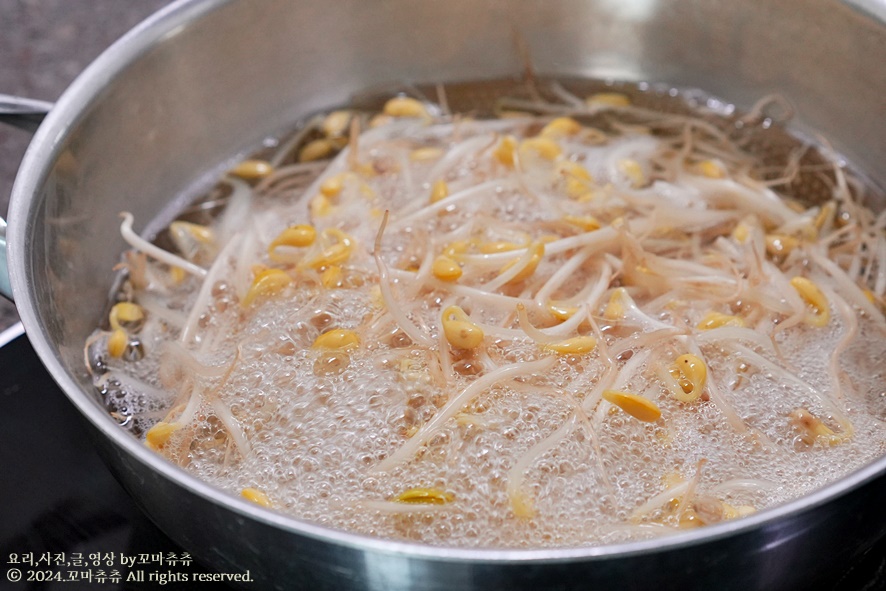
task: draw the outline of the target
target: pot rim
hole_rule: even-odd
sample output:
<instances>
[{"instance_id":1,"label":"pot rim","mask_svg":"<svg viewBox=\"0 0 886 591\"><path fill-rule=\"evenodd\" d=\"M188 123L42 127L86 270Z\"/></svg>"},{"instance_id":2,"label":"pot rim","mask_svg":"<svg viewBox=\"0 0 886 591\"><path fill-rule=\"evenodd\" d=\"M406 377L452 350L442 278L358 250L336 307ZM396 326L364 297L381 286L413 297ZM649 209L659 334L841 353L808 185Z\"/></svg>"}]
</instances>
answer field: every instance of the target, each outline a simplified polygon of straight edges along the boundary
<instances>
[{"instance_id":1,"label":"pot rim","mask_svg":"<svg viewBox=\"0 0 886 591\"><path fill-rule=\"evenodd\" d=\"M243 516L284 531L358 550L429 560L471 563L548 563L599 560L678 550L758 530L769 540L764 547L771 548L791 538L796 532L776 527L774 533L764 532L765 527L780 522L789 523L790 518L830 502L879 477L886 477L886 455L828 485L798 499L763 510L748 517L654 539L600 546L535 549L468 548L435 546L370 537L319 525L269 510L205 483L152 451L114 422L79 385L66 370L37 315L26 257L31 214L37 207L31 198L44 183L65 139L98 94L123 70L151 49L157 41L176 35L206 14L234 0L177 0L136 26L107 49L84 70L61 96L35 135L25 154L13 187L9 209L8 252L10 276L16 305L27 335L39 357L63 392L95 428L122 450L163 477L172 481L205 500ZM841 0L864 12L868 17L886 24L886 7L873 0Z\"/></svg>"}]
</instances>

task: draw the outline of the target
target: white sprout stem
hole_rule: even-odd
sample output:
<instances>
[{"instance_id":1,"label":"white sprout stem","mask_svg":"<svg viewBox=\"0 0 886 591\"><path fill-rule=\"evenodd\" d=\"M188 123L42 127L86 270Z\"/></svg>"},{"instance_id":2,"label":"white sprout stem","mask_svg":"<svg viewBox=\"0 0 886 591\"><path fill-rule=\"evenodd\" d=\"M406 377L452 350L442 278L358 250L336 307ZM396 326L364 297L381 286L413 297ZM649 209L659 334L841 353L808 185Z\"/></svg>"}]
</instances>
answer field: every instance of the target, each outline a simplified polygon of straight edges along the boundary
<instances>
[{"instance_id":1,"label":"white sprout stem","mask_svg":"<svg viewBox=\"0 0 886 591\"><path fill-rule=\"evenodd\" d=\"M392 291L388 270L380 254L382 236L390 213L386 211L382 220L376 239L373 254L378 270L381 295L387 309L398 325L415 343L427 347L431 347L435 343L414 324L410 320L397 304Z\"/></svg>"},{"instance_id":2,"label":"white sprout stem","mask_svg":"<svg viewBox=\"0 0 886 591\"><path fill-rule=\"evenodd\" d=\"M416 273L414 275L410 284L403 295L404 299L411 300L417 297L421 289L427 285L429 279L432 275L433 264L435 257L433 248L429 245Z\"/></svg>"},{"instance_id":3,"label":"white sprout stem","mask_svg":"<svg viewBox=\"0 0 886 591\"><path fill-rule=\"evenodd\" d=\"M806 306L795 289L790 284L787 279L783 274L776 270L771 272L777 274L773 279L773 283L781 287L781 293L788 304L791 308L790 316L777 324L772 332L773 343L775 340L775 335L798 325L803 322L807 315Z\"/></svg>"},{"instance_id":4,"label":"white sprout stem","mask_svg":"<svg viewBox=\"0 0 886 591\"><path fill-rule=\"evenodd\" d=\"M706 200L713 205L727 205L733 208L757 215L768 222L779 226L797 217L799 214L790 209L776 193L768 189L763 190L750 188L730 179L713 179L705 177L687 175L686 182L700 191Z\"/></svg>"},{"instance_id":5,"label":"white sprout stem","mask_svg":"<svg viewBox=\"0 0 886 591\"><path fill-rule=\"evenodd\" d=\"M711 280L735 282L734 276L728 271L690 261L675 259L644 252L640 255L645 261L647 266L655 268L655 272L662 275L672 275L682 281L701 281Z\"/></svg>"},{"instance_id":6,"label":"white sprout stem","mask_svg":"<svg viewBox=\"0 0 886 591\"><path fill-rule=\"evenodd\" d=\"M588 294L583 297L589 313L596 308L601 297L609 287L612 279L612 267L607 263L605 263L597 280Z\"/></svg>"},{"instance_id":7,"label":"white sprout stem","mask_svg":"<svg viewBox=\"0 0 886 591\"><path fill-rule=\"evenodd\" d=\"M172 358L173 362L185 367L190 373L199 376L209 378L221 377L228 371L228 367L224 365L217 366L207 365L197 360L193 354L176 341L168 341L165 345L165 349L161 357L161 364L168 357Z\"/></svg>"},{"instance_id":8,"label":"white sprout stem","mask_svg":"<svg viewBox=\"0 0 886 591\"><path fill-rule=\"evenodd\" d=\"M209 355L211 351L218 350L221 345L221 341L227 336L224 329L217 329L210 333L205 335L205 337L200 340L196 353L202 356Z\"/></svg>"},{"instance_id":9,"label":"white sprout stem","mask_svg":"<svg viewBox=\"0 0 886 591\"><path fill-rule=\"evenodd\" d=\"M777 293L779 298L785 300L791 312L796 313L805 313L806 309L806 305L783 272L772 263L768 261L764 261L762 267L764 274L766 274L772 284L773 290ZM773 311L779 311L774 309Z\"/></svg>"},{"instance_id":10,"label":"white sprout stem","mask_svg":"<svg viewBox=\"0 0 886 591\"><path fill-rule=\"evenodd\" d=\"M123 239L134 248L155 259L174 267L178 267L191 274L201 279L205 278L207 274L206 269L158 247L137 235L133 230L132 226L134 219L131 213L122 211L121 216L123 219L120 229Z\"/></svg>"},{"instance_id":11,"label":"white sprout stem","mask_svg":"<svg viewBox=\"0 0 886 591\"><path fill-rule=\"evenodd\" d=\"M567 320L559 324L547 329L539 329L533 326L528 316L526 307L522 304L518 304L517 309L517 313L519 325L523 332L538 343L553 343L563 340L564 336L576 330L581 323L587 318L588 311L586 306L574 314Z\"/></svg>"},{"instance_id":12,"label":"white sprout stem","mask_svg":"<svg viewBox=\"0 0 886 591\"><path fill-rule=\"evenodd\" d=\"M834 247L834 246L851 240L853 235L857 233L858 227L856 223L850 223L845 226L834 230L830 233L819 239L818 244L825 249Z\"/></svg>"},{"instance_id":13,"label":"white sprout stem","mask_svg":"<svg viewBox=\"0 0 886 591\"><path fill-rule=\"evenodd\" d=\"M657 218L659 223L667 227L698 231L718 226L727 222L734 221L740 217L740 213L736 212L702 209L689 209L682 207L668 207L657 205L654 214Z\"/></svg>"},{"instance_id":14,"label":"white sprout stem","mask_svg":"<svg viewBox=\"0 0 886 591\"><path fill-rule=\"evenodd\" d=\"M625 189L618 190L616 203L622 208L627 206L634 210L636 214L649 218L655 226L698 232L712 227L721 226L727 221L736 219L740 214L730 210L711 209L692 191L688 191L664 181L656 181L647 188L637 190ZM652 244L657 240L663 242L675 242L675 237L645 235L644 240L649 239Z\"/></svg>"},{"instance_id":15,"label":"white sprout stem","mask_svg":"<svg viewBox=\"0 0 886 591\"><path fill-rule=\"evenodd\" d=\"M495 135L491 134L484 134L462 141L455 147L447 151L446 155L437 162L433 166L428 173L427 177L429 181L433 182L444 177L449 170L450 170L471 153L471 160L477 158L479 154L493 145L496 139Z\"/></svg>"},{"instance_id":16,"label":"white sprout stem","mask_svg":"<svg viewBox=\"0 0 886 591\"><path fill-rule=\"evenodd\" d=\"M779 293L772 293L776 290L771 290L763 286L750 287L749 282L746 289L741 293L740 300L758 304L775 313L788 315L798 313L789 301L780 297ZM785 291L780 293L790 299L791 296L790 292Z\"/></svg>"},{"instance_id":17,"label":"white sprout stem","mask_svg":"<svg viewBox=\"0 0 886 591\"><path fill-rule=\"evenodd\" d=\"M634 375L647 360L651 354L651 350L648 349L633 355L617 373L611 387L613 389L622 389L626 387Z\"/></svg>"},{"instance_id":18,"label":"white sprout stem","mask_svg":"<svg viewBox=\"0 0 886 591\"><path fill-rule=\"evenodd\" d=\"M194 386L189 384L190 392L187 404L178 417L174 421L169 421L171 415L175 410L175 408L170 409L170 413L165 420L171 424L180 428L186 426L193 420L197 413L202 402L202 397Z\"/></svg>"},{"instance_id":19,"label":"white sprout stem","mask_svg":"<svg viewBox=\"0 0 886 591\"><path fill-rule=\"evenodd\" d=\"M678 523L680 522L694 495L701 478L703 468L707 461L707 460L703 458L699 460L698 459L696 471L692 478L688 481L686 489L675 512Z\"/></svg>"},{"instance_id":20,"label":"white sprout stem","mask_svg":"<svg viewBox=\"0 0 886 591\"><path fill-rule=\"evenodd\" d=\"M234 442L243 459L247 459L251 453L251 447L245 434L228 407L215 396L211 402L211 406L217 417L221 421L229 435Z\"/></svg>"},{"instance_id":21,"label":"white sprout stem","mask_svg":"<svg viewBox=\"0 0 886 591\"><path fill-rule=\"evenodd\" d=\"M255 226L255 220L251 215L246 225L246 229L240 243L239 252L235 262L235 267L233 275L234 290L241 302L246 296L250 287L250 277L252 273L251 264L257 240L257 232ZM234 237L230 241L234 243Z\"/></svg>"},{"instance_id":22,"label":"white sprout stem","mask_svg":"<svg viewBox=\"0 0 886 591\"><path fill-rule=\"evenodd\" d=\"M170 409L165 420L178 428L182 428L192 422L205 398L211 401L210 405L215 408L219 419L230 433L236 444L238 436L242 440L238 446L244 459L251 449L238 424L229 411L218 399L217 393L229 379L235 368L240 357L239 349L237 354L226 370L219 383L214 389L204 394L189 381L185 387L185 391L189 390L187 405L175 420L170 420L172 416L181 405L177 405ZM221 406L216 409L215 401Z\"/></svg>"},{"instance_id":23,"label":"white sprout stem","mask_svg":"<svg viewBox=\"0 0 886 591\"><path fill-rule=\"evenodd\" d=\"M605 486L611 488L605 465L603 461L603 452L600 446L600 440L595 429L587 415L572 395L566 394L567 398L574 405L568 420L561 425L558 429L528 450L508 473L507 493L513 504L520 496L520 490L526 471L533 462L549 450L553 449L578 425L583 426L591 441L601 480ZM517 467L522 464L522 468Z\"/></svg>"},{"instance_id":24,"label":"white sprout stem","mask_svg":"<svg viewBox=\"0 0 886 591\"><path fill-rule=\"evenodd\" d=\"M854 205L851 198L851 193L848 187L847 180L840 163L840 157L836 154L831 145L825 138L819 136L818 138L821 145L819 148L822 154L832 165L832 169L836 182L836 186L834 189L834 196L846 205Z\"/></svg>"},{"instance_id":25,"label":"white sprout stem","mask_svg":"<svg viewBox=\"0 0 886 591\"><path fill-rule=\"evenodd\" d=\"M456 415L475 398L490 388L501 382L522 376L541 374L552 367L558 360L554 357L546 357L533 362L515 363L503 366L477 379L453 398L396 451L376 465L372 470L374 472L387 471L406 461L414 455L417 450L439 432L445 423Z\"/></svg>"},{"instance_id":26,"label":"white sprout stem","mask_svg":"<svg viewBox=\"0 0 886 591\"><path fill-rule=\"evenodd\" d=\"M771 354L775 354L775 350L772 341L766 336L755 330L741 327L724 326L702 331L694 336L699 343L708 344L728 340L741 340L751 342L764 349Z\"/></svg>"},{"instance_id":27,"label":"white sprout stem","mask_svg":"<svg viewBox=\"0 0 886 591\"><path fill-rule=\"evenodd\" d=\"M183 313L169 308L162 303L155 295L148 291L138 291L135 299L148 313L150 316L158 318L164 321L169 325L175 328L180 329L187 323L187 316Z\"/></svg>"},{"instance_id":28,"label":"white sprout stem","mask_svg":"<svg viewBox=\"0 0 886 591\"><path fill-rule=\"evenodd\" d=\"M477 320L472 320L473 323L482 329L483 333L487 336L509 340L527 339L532 338L522 327L517 329L504 327L492 324L481 322ZM548 342L546 337L543 342ZM556 340L562 340L558 338Z\"/></svg>"},{"instance_id":29,"label":"white sprout stem","mask_svg":"<svg viewBox=\"0 0 886 591\"><path fill-rule=\"evenodd\" d=\"M586 247L575 254L555 272L551 275L542 287L537 292L535 298L536 303L540 306L545 306L554 292L572 275L576 272L593 253L592 249Z\"/></svg>"},{"instance_id":30,"label":"white sprout stem","mask_svg":"<svg viewBox=\"0 0 886 591\"><path fill-rule=\"evenodd\" d=\"M876 323L880 329L886 328L886 319L880 312L873 303L868 300L864 293L846 274L838 265L824 256L816 250L812 250L811 255L813 261L829 275L834 279L836 286L846 299L864 311L872 321Z\"/></svg>"},{"instance_id":31,"label":"white sprout stem","mask_svg":"<svg viewBox=\"0 0 886 591\"><path fill-rule=\"evenodd\" d=\"M609 348L615 352L616 356L620 355L629 350L643 349L653 344L659 344L669 338L685 335L685 331L675 327L661 328L649 332L635 333L629 336L614 342Z\"/></svg>"},{"instance_id":32,"label":"white sprout stem","mask_svg":"<svg viewBox=\"0 0 886 591\"><path fill-rule=\"evenodd\" d=\"M656 297L644 303L644 306L650 314L662 313L666 308L674 302L674 293L672 289L668 291L664 291Z\"/></svg>"},{"instance_id":33,"label":"white sprout stem","mask_svg":"<svg viewBox=\"0 0 886 591\"><path fill-rule=\"evenodd\" d=\"M409 155L402 150L396 152L396 166L399 170L401 175L405 194L410 195L415 195L417 192L415 184L414 172L409 164ZM410 202L418 202L418 199Z\"/></svg>"},{"instance_id":34,"label":"white sprout stem","mask_svg":"<svg viewBox=\"0 0 886 591\"><path fill-rule=\"evenodd\" d=\"M510 181L503 179L494 179L489 181L467 188L452 194L443 199L427 205L413 213L399 218L392 225L392 229L401 229L421 219L445 210L451 206L467 199L474 198L483 193L489 191L494 191L500 188L502 189L513 188Z\"/></svg>"},{"instance_id":35,"label":"white sprout stem","mask_svg":"<svg viewBox=\"0 0 886 591\"><path fill-rule=\"evenodd\" d=\"M489 356L488 352L485 348L481 348L480 352L478 354L478 359L484 368L490 371L493 371L501 366L497 363Z\"/></svg>"},{"instance_id":36,"label":"white sprout stem","mask_svg":"<svg viewBox=\"0 0 886 591\"><path fill-rule=\"evenodd\" d=\"M848 424L849 421L840 405L826 392L821 392L786 369L777 365L754 351L738 343L733 343L729 347L740 354L750 363L768 371L799 387L823 407L828 409L841 424Z\"/></svg>"},{"instance_id":37,"label":"white sprout stem","mask_svg":"<svg viewBox=\"0 0 886 591\"><path fill-rule=\"evenodd\" d=\"M617 390L625 388L642 364L646 362L651 352L646 350L632 356L620 370L616 363L610 359L609 363L609 367L604 375L597 383L590 393L582 400L581 409L585 412L589 412L598 406L602 399L602 395L605 390L613 389Z\"/></svg>"},{"instance_id":38,"label":"white sprout stem","mask_svg":"<svg viewBox=\"0 0 886 591\"><path fill-rule=\"evenodd\" d=\"M752 227L749 238L739 247L747 270L748 285L753 285L759 283L763 283L768 277L764 271L765 253L765 239L762 230L758 227Z\"/></svg>"},{"instance_id":39,"label":"white sprout stem","mask_svg":"<svg viewBox=\"0 0 886 591\"><path fill-rule=\"evenodd\" d=\"M538 175L530 176L527 172L521 159L519 149L513 153L513 166L516 177L516 184L518 189L523 193L536 201L535 207L540 211L555 212L562 211L556 199L552 199L548 193L543 187L539 187L537 182L533 182Z\"/></svg>"},{"instance_id":40,"label":"white sprout stem","mask_svg":"<svg viewBox=\"0 0 886 591\"><path fill-rule=\"evenodd\" d=\"M512 266L505 271L501 272L493 279L480 287L488 292L494 292L514 279L517 275L525 270L531 262L534 254L528 247L520 257L516 260Z\"/></svg>"},{"instance_id":41,"label":"white sprout stem","mask_svg":"<svg viewBox=\"0 0 886 591\"><path fill-rule=\"evenodd\" d=\"M438 326L437 342L437 351L439 352L440 364L441 370L447 381L447 386L454 376L452 358L449 345L444 332L442 326ZM440 322L442 322L442 318L441 316Z\"/></svg>"},{"instance_id":42,"label":"white sprout stem","mask_svg":"<svg viewBox=\"0 0 886 591\"><path fill-rule=\"evenodd\" d=\"M739 283L735 278L722 275L706 276L672 276L664 281L671 281L678 284L682 284L681 288L685 291L692 290L699 290L700 294L711 293L716 288L723 290L729 290L725 292L729 299L734 299L738 294Z\"/></svg>"},{"instance_id":43,"label":"white sprout stem","mask_svg":"<svg viewBox=\"0 0 886 591\"><path fill-rule=\"evenodd\" d=\"M652 497L633 511L629 517L630 520L635 522L640 520L645 516L661 508L672 500L678 498L682 498L690 486L690 481L684 481Z\"/></svg>"},{"instance_id":44,"label":"white sprout stem","mask_svg":"<svg viewBox=\"0 0 886 591\"><path fill-rule=\"evenodd\" d=\"M706 385L709 396L711 400L735 431L742 434L750 431L748 426L733 407L728 402L720 391L719 385L713 373L709 369L707 377ZM703 354L694 340L689 340L689 351L700 358L704 359ZM755 432L768 445L773 445L763 433L759 432Z\"/></svg>"},{"instance_id":45,"label":"white sprout stem","mask_svg":"<svg viewBox=\"0 0 886 591\"><path fill-rule=\"evenodd\" d=\"M779 485L774 482L762 479L730 479L710 488L710 492L714 494L727 495L736 491L746 490L752 492L773 490Z\"/></svg>"},{"instance_id":46,"label":"white sprout stem","mask_svg":"<svg viewBox=\"0 0 886 591\"><path fill-rule=\"evenodd\" d=\"M195 336L200 316L205 310L209 304L213 286L221 275L225 267L229 265L229 258L240 239L236 234L225 246L216 258L203 282L180 335L180 342L185 345L192 341Z\"/></svg>"},{"instance_id":47,"label":"white sprout stem","mask_svg":"<svg viewBox=\"0 0 886 591\"><path fill-rule=\"evenodd\" d=\"M787 222L781 226L775 229L775 232L782 234L794 234L805 231L812 227L816 216L821 209L817 207L815 208L811 208L794 219Z\"/></svg>"},{"instance_id":48,"label":"white sprout stem","mask_svg":"<svg viewBox=\"0 0 886 591\"><path fill-rule=\"evenodd\" d=\"M533 304L533 300L526 298L521 298L500 294L490 293L478 288L460 284L442 281L432 276L427 278L426 284L435 289L449 293L455 296L468 298L476 302L481 302L488 305L511 308L521 303L528 306ZM413 280L416 274L409 271L397 269L390 269L389 273L399 279Z\"/></svg>"},{"instance_id":49,"label":"white sprout stem","mask_svg":"<svg viewBox=\"0 0 886 591\"><path fill-rule=\"evenodd\" d=\"M843 400L843 390L841 377L842 373L840 369L841 357L858 335L859 331L858 320L855 313L846 301L831 290L825 288L824 292L828 299L833 302L845 325L845 329L829 358L828 371L831 383L838 400Z\"/></svg>"},{"instance_id":50,"label":"white sprout stem","mask_svg":"<svg viewBox=\"0 0 886 591\"><path fill-rule=\"evenodd\" d=\"M585 304L591 311L596 310L600 298L606 291L609 287L611 279L611 267L608 262L606 264L607 268L605 273L600 275L595 282L588 282L582 287L580 291L571 296L554 300L550 303L560 306L569 307L576 307Z\"/></svg>"},{"instance_id":51,"label":"white sprout stem","mask_svg":"<svg viewBox=\"0 0 886 591\"><path fill-rule=\"evenodd\" d=\"M623 318L627 323L642 327L645 330L651 331L654 330L664 330L673 329L674 327L666 323L651 317L640 308L633 299L628 296L621 299L623 300L627 299L624 311Z\"/></svg>"},{"instance_id":52,"label":"white sprout stem","mask_svg":"<svg viewBox=\"0 0 886 591\"><path fill-rule=\"evenodd\" d=\"M508 262L512 261L516 257L522 256L528 250L528 243L527 245L509 250L495 253L481 254L456 254L454 258L461 262L474 267L478 267L486 269L490 268L499 267Z\"/></svg>"},{"instance_id":53,"label":"white sprout stem","mask_svg":"<svg viewBox=\"0 0 886 591\"><path fill-rule=\"evenodd\" d=\"M507 494L513 505L517 505L522 495L521 489L525 474L533 463L544 454L554 449L570 434L577 424L577 415L573 412L570 417L558 428L552 433L531 447L515 463L508 472L506 490Z\"/></svg>"},{"instance_id":54,"label":"white sprout stem","mask_svg":"<svg viewBox=\"0 0 886 591\"><path fill-rule=\"evenodd\" d=\"M229 198L225 209L216 225L216 233L220 243L224 244L228 242L236 233L243 221L249 214L252 203L252 190L249 185L241 180L234 178L230 178L226 181L232 186L233 191Z\"/></svg>"},{"instance_id":55,"label":"white sprout stem","mask_svg":"<svg viewBox=\"0 0 886 591\"><path fill-rule=\"evenodd\" d=\"M591 253L595 253L607 248L614 250L618 248L617 240L618 236L618 230L610 226L551 242L545 245L545 251L546 255L553 255L572 250L578 248L587 247Z\"/></svg>"}]
</instances>

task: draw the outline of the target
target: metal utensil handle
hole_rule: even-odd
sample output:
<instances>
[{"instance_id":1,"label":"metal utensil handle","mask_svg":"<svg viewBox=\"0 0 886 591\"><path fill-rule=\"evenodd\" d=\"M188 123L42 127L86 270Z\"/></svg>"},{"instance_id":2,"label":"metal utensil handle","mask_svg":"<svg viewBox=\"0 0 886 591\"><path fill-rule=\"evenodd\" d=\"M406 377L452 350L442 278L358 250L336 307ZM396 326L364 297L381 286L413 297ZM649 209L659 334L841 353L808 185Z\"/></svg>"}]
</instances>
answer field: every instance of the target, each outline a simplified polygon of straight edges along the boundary
<instances>
[{"instance_id":1,"label":"metal utensil handle","mask_svg":"<svg viewBox=\"0 0 886 591\"><path fill-rule=\"evenodd\" d=\"M0 122L11 125L32 133L36 131L42 121L53 105L49 102L0 94Z\"/></svg>"},{"instance_id":2,"label":"metal utensil handle","mask_svg":"<svg viewBox=\"0 0 886 591\"><path fill-rule=\"evenodd\" d=\"M31 133L35 132L53 105L49 102L0 94L0 122L20 128ZM12 293L8 270L6 254L6 221L0 217L0 294L12 301Z\"/></svg>"}]
</instances>

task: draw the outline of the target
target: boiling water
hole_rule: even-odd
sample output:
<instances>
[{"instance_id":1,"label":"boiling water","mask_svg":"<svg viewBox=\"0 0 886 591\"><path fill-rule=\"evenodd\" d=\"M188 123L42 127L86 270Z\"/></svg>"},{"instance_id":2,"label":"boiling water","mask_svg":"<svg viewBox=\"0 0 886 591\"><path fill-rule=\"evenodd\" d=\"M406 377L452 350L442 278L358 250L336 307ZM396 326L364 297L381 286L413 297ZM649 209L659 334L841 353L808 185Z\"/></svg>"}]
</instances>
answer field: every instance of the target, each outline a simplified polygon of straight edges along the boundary
<instances>
[{"instance_id":1,"label":"boiling water","mask_svg":"<svg viewBox=\"0 0 886 591\"><path fill-rule=\"evenodd\" d=\"M310 209L319 182L311 179L272 199L253 198L249 223L224 246L201 297L199 279L171 280L164 265L152 265L152 288L135 290L134 300L146 310L147 320L137 335L142 352L125 361L107 355L108 332L99 331L89 348L97 381L116 417L141 437L161 419L173 423L197 399L192 419L161 445L160 452L198 477L236 495L245 489L262 490L273 509L321 524L370 535L444 545L487 547L541 547L601 544L653 536L733 516L725 508L745 513L797 498L886 454L883 325L862 314L857 336L847 348L841 342L857 320L832 298L830 320L823 328L803 323L776 331L791 314L754 314L750 304L706 293L693 302L685 290L660 300L631 289L645 316L634 322L606 317L605 305L622 279L620 269L587 306L592 318L562 336L596 335L599 345L591 352L556 355L521 330L514 302L528 300L587 243L557 251L557 241L589 233L562 228L561 217L595 214L606 228L618 228L639 202L618 195L671 200L669 207L695 209L703 192L682 171L674 183L652 183L663 138L644 129L625 129L605 141L566 149L608 192L603 198L550 200L560 181L549 181L544 162L526 163L523 179L503 178L501 164L488 156L503 136L534 137L549 119L434 125L402 119L364 134L360 155L376 169L323 213ZM477 245L519 240L528 231L534 241L550 233L545 255L529 278L479 293L516 256L488 259L471 250L457 288L445 286L428 271L430 257L456 241L474 239ZM324 286L323 270L268 260L267 245L289 225L310 222L319 228L338 227L357 244L336 287ZM694 344L705 359L709 378L705 396L690 404L676 400L656 373ZM742 339L705 340L694 328L713 307L750 316L763 335L773 334L778 348ZM550 295L563 302L587 289L624 250L620 242L590 254ZM441 309L459 303L474 322L488 327L482 348L468 351L449 344L441 333ZM241 306L255 264L289 268L296 281L281 292ZM379 249L401 311L430 344L415 341L387 310L372 249L386 209L391 212ZM661 409L661 419L647 423L600 399L600 384L643 396ZM428 197L437 176L448 182L450 195L489 184L470 198L447 202L427 216ZM806 434L788 418L800 407L822 420L839 442ZM357 347L326 350L311 347L329 329L348 329L360 336ZM453 408L452 400L492 371L528 366L538 371L515 370ZM403 492L418 488L447 496L439 505L397 502ZM641 164L647 183L636 188L616 164L628 159ZM453 150L428 161L409 158L417 148ZM712 224L725 242L742 215ZM341 156L320 174L323 180L354 165ZM532 309L530 319L549 331L560 322ZM735 252L706 235L703 254ZM399 462L390 458L414 437L419 444ZM688 243L685 250L661 254L686 259L701 246ZM812 263L786 260L792 274ZM647 337L664 326L676 329L658 338ZM182 337L190 314L195 328ZM441 412L450 417L431 429ZM834 350L846 349L833 365Z\"/></svg>"}]
</instances>

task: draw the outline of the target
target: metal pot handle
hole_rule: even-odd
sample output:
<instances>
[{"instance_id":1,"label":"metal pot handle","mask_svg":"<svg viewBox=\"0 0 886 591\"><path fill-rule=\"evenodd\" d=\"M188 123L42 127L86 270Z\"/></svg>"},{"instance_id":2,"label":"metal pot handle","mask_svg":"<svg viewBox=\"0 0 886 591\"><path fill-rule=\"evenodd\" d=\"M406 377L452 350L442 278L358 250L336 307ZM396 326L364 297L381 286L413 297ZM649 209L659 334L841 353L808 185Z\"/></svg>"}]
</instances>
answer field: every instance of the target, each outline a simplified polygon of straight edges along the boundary
<instances>
[{"instance_id":1,"label":"metal pot handle","mask_svg":"<svg viewBox=\"0 0 886 591\"><path fill-rule=\"evenodd\" d=\"M0 123L8 124L32 133L36 131L42 121L53 105L48 102L0 94ZM0 294L12 301L12 292L9 278L6 254L6 221L0 217Z\"/></svg>"},{"instance_id":2,"label":"metal pot handle","mask_svg":"<svg viewBox=\"0 0 886 591\"><path fill-rule=\"evenodd\" d=\"M6 255L6 230L7 224L4 219L0 216L0 293L12 302L12 293L8 270Z\"/></svg>"},{"instance_id":3,"label":"metal pot handle","mask_svg":"<svg viewBox=\"0 0 886 591\"><path fill-rule=\"evenodd\" d=\"M29 132L34 133L53 105L48 102L0 94L0 122L14 126Z\"/></svg>"}]
</instances>

